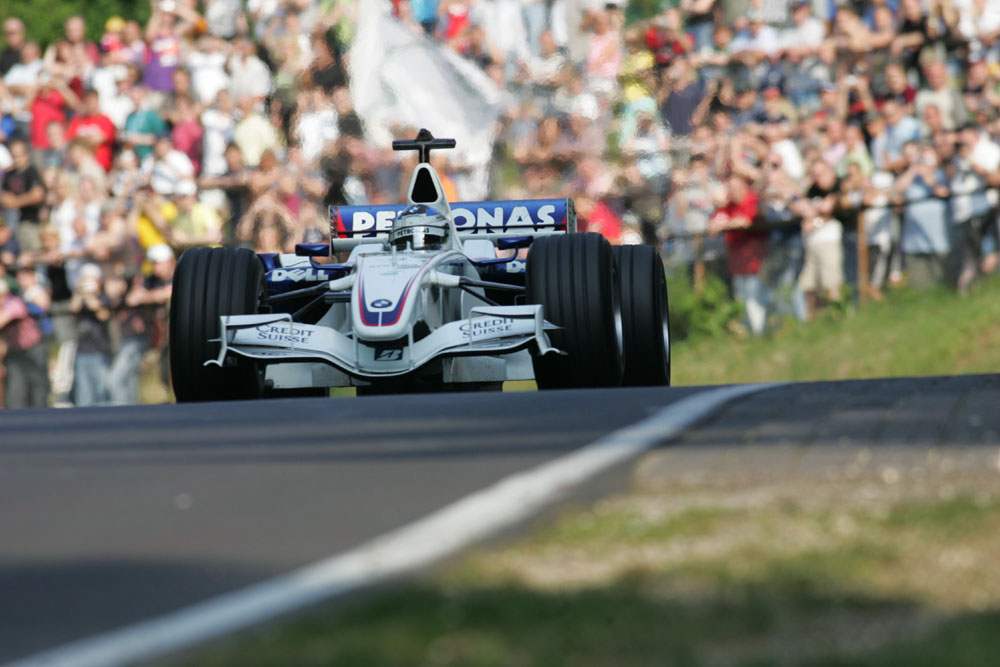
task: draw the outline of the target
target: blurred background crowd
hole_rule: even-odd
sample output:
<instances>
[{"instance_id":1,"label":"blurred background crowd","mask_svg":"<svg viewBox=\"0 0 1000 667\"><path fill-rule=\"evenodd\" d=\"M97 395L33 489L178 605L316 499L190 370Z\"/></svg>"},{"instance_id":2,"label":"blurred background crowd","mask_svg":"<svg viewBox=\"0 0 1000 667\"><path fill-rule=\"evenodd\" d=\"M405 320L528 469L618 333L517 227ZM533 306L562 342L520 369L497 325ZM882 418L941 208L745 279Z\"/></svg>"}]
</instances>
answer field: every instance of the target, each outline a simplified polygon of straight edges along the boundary
<instances>
[{"instance_id":1,"label":"blurred background crowd","mask_svg":"<svg viewBox=\"0 0 1000 667\"><path fill-rule=\"evenodd\" d=\"M487 191L490 198L574 197L582 229L601 232L614 243L656 243L674 272L692 276L696 287L710 274L724 280L746 313L736 329L760 334L785 315L803 320L858 293L879 300L889 285L951 285L959 291L998 266L996 191L1000 181L1000 0L620 0L372 0L418 36L475 64L496 87L499 110ZM140 401L139 373L158 367L162 386L169 386L163 354L174 258L191 245L232 244L267 252L290 251L296 242L322 242L328 234L327 205L403 202L410 167L399 154L369 140L352 95L350 46L357 30L358 0L156 0L136 16L68 17L59 36L44 43L18 15L5 18L0 56L0 354L4 376L0 406L127 404ZM451 199L465 199L468 166L441 153L435 157ZM412 136L415 128L397 127L398 136Z\"/></svg>"}]
</instances>

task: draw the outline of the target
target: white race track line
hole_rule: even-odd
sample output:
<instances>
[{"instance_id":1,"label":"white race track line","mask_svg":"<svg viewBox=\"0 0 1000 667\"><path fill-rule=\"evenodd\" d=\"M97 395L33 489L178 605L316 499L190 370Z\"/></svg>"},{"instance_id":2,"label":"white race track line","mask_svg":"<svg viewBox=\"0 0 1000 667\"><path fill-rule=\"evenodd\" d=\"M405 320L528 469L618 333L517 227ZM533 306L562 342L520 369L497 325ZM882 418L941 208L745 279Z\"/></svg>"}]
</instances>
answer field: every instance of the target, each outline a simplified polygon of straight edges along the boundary
<instances>
[{"instance_id":1,"label":"white race track line","mask_svg":"<svg viewBox=\"0 0 1000 667\"><path fill-rule=\"evenodd\" d=\"M573 486L674 437L731 400L777 386L771 383L717 388L700 392L671 404L645 420L612 433L584 447L531 470L514 474L484 489L467 496L415 522L377 538L361 546L272 579L154 618L8 663L8 667L111 667L151 659L230 633L320 601L334 597L425 566L527 518L549 504L565 496Z\"/></svg>"}]
</instances>

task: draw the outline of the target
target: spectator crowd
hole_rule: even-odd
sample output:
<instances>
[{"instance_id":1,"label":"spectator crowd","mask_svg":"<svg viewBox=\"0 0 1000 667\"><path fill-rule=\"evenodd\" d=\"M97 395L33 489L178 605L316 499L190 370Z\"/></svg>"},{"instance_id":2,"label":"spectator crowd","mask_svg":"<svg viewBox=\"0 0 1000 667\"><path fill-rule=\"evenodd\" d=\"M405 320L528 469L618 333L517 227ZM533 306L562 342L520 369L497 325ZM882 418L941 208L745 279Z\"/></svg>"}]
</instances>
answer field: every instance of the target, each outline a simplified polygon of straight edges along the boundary
<instances>
[{"instance_id":1,"label":"spectator crowd","mask_svg":"<svg viewBox=\"0 0 1000 667\"><path fill-rule=\"evenodd\" d=\"M648 16L633 16L639 3L586 0L373 0L421 36L476 63L501 91L490 192L493 198L574 197L582 229L601 232L615 243L654 242L677 271L716 271L745 306L747 330L761 334L783 313L805 320L861 284L876 299L888 285L950 284L963 292L978 275L995 271L998 263L996 186L1000 186L1000 0L666 0ZM350 93L350 47L356 29L360 0L155 0L146 22L111 15L94 43L82 16L68 18L61 39L41 45L17 16L5 18L0 56L0 355L4 377L0 406L135 404L141 369L157 368L166 387L165 332L174 259L189 246L227 243L272 253L326 238L328 204L389 204L403 200L409 160L368 142ZM462 199L463 166L436 155L446 190ZM870 249L868 265L857 266L859 237Z\"/></svg>"}]
</instances>

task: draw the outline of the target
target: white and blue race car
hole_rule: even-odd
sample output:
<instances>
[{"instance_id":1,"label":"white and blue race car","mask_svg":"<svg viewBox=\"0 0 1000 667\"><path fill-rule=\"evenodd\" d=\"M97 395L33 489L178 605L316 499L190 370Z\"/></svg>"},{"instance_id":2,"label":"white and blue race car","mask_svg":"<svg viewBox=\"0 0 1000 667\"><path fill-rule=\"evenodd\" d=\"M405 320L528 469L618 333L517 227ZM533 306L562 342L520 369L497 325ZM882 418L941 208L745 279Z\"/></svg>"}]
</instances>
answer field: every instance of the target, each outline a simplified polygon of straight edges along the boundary
<instances>
[{"instance_id":1,"label":"white and blue race car","mask_svg":"<svg viewBox=\"0 0 1000 667\"><path fill-rule=\"evenodd\" d=\"M330 244L299 244L294 254L259 254L236 248L192 248L183 254L176 268L170 314L170 366L177 401L241 399L269 396L325 395L331 387L356 387L359 393L498 388L507 380L535 380L540 388L667 385L670 379L670 340L666 279L657 251L649 246L612 247L600 234L577 233L572 199L462 203L449 203L428 157L432 149L455 147L454 140L436 139L423 129L414 140L393 142L394 150L418 150L420 160L412 176L406 205L332 208Z\"/></svg>"}]
</instances>

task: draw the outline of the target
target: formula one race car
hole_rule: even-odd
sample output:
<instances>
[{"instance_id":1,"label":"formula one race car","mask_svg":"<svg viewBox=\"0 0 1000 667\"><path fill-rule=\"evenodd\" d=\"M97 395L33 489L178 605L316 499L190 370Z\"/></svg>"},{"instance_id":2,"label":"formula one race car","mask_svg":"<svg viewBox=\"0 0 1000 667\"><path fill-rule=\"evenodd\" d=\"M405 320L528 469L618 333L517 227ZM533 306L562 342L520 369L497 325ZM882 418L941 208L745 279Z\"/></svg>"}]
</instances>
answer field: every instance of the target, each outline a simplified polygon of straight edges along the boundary
<instances>
[{"instance_id":1,"label":"formula one race car","mask_svg":"<svg viewBox=\"0 0 1000 667\"><path fill-rule=\"evenodd\" d=\"M177 401L220 400L299 395L328 395L328 388L355 386L360 394L427 390L500 388L504 381L535 379L540 388L670 384L670 343L666 279L658 253L650 246L612 247L600 234L578 233L572 200L560 199L449 204L428 157L432 149L455 147L454 140L436 139L422 129L415 140L394 141L393 149L420 152L405 206L331 207L331 244L298 244L295 254L259 254L236 248L194 248L184 252L176 268L170 314L170 366Z\"/></svg>"}]
</instances>

